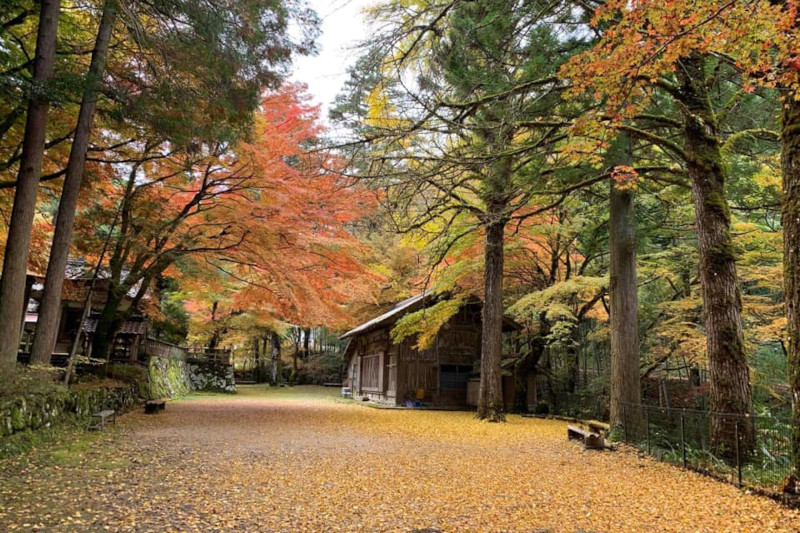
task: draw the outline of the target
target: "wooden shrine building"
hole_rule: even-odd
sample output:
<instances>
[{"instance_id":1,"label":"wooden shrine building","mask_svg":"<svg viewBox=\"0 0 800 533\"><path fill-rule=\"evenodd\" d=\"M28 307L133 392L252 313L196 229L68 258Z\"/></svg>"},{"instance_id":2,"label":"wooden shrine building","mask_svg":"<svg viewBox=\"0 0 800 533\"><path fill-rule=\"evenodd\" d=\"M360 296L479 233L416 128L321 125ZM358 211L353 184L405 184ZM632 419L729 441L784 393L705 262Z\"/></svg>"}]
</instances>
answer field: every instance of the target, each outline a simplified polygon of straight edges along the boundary
<instances>
[{"instance_id":1,"label":"wooden shrine building","mask_svg":"<svg viewBox=\"0 0 800 533\"><path fill-rule=\"evenodd\" d=\"M81 326L81 319L91 279L74 273L68 273L63 285L58 329L51 361L54 366L66 366L68 355L79 329L83 328L81 342L78 348L78 355L89 355L96 329L98 316L106 301L109 280L101 278L97 280L91 298L91 314ZM144 354L142 350L143 344L147 337L148 317L140 313L135 313L124 322L114 336L112 351L109 358L113 361L131 362L142 361ZM25 363L29 362L32 342L39 316L38 312L44 285L44 276L28 273L26 283L26 304L24 324L18 354L18 361ZM125 311L130 305L133 298L130 294L124 297L120 309Z\"/></svg>"},{"instance_id":2,"label":"wooden shrine building","mask_svg":"<svg viewBox=\"0 0 800 533\"><path fill-rule=\"evenodd\" d=\"M432 305L438 299L422 294L396 304L392 309L344 334L340 338L349 340L344 355L347 371L345 386L350 388L354 397L392 405L408 405L419 404L447 407L465 407L476 404L480 365L482 320L481 315L482 303L477 299L464 305L454 317L440 329L431 348L424 350L415 349L416 339L408 338L397 344L392 343L390 332L398 320L405 315ZM504 321L504 332L516 331L520 327L507 317Z\"/></svg>"}]
</instances>

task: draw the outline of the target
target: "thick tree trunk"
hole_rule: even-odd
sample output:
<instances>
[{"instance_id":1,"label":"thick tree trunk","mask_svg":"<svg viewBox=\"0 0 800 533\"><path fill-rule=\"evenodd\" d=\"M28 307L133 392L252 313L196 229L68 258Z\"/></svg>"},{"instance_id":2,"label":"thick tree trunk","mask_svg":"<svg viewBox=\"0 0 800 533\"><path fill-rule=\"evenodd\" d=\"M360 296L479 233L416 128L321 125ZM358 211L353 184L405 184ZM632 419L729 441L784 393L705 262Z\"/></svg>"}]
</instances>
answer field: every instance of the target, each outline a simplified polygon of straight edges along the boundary
<instances>
[{"instance_id":1,"label":"thick tree trunk","mask_svg":"<svg viewBox=\"0 0 800 533\"><path fill-rule=\"evenodd\" d=\"M215 350L220 342L220 330L217 321L218 301L213 301L211 311L212 335L208 343L208 350Z\"/></svg>"},{"instance_id":2,"label":"thick tree trunk","mask_svg":"<svg viewBox=\"0 0 800 533\"><path fill-rule=\"evenodd\" d=\"M641 400L639 368L638 314L634 201L633 190L621 190L616 185L615 181L611 179L610 194L610 217L609 224L610 256L609 273L611 369L610 410L611 427L617 429L623 427L623 403L639 404Z\"/></svg>"},{"instance_id":3,"label":"thick tree trunk","mask_svg":"<svg viewBox=\"0 0 800 533\"><path fill-rule=\"evenodd\" d=\"M536 368L544 353L546 346L546 337L549 333L546 329L546 322L543 316L540 322L540 331L535 334L528 342L528 352L517 361L514 367L515 390L514 411L518 413L527 413L529 410L528 393L528 377Z\"/></svg>"},{"instance_id":4,"label":"thick tree trunk","mask_svg":"<svg viewBox=\"0 0 800 533\"><path fill-rule=\"evenodd\" d=\"M114 338L121 325L128 317L132 311L128 310L121 313L119 309L125 294L124 290L115 286L108 289L107 293L106 302L98 318L96 329L92 337L92 357L98 359L108 360L111 354Z\"/></svg>"},{"instance_id":5,"label":"thick tree trunk","mask_svg":"<svg viewBox=\"0 0 800 533\"><path fill-rule=\"evenodd\" d=\"M298 372L298 359L299 345L295 344L294 348L292 364L292 372L290 378L290 385L294 387Z\"/></svg>"},{"instance_id":6,"label":"thick tree trunk","mask_svg":"<svg viewBox=\"0 0 800 533\"><path fill-rule=\"evenodd\" d=\"M504 255L503 245L504 240L505 220L491 222L486 228L485 247L485 271L484 275L485 287L481 348L481 371L477 414L478 418L496 422L505 421L502 385L501 366L502 346L503 296L502 292Z\"/></svg>"},{"instance_id":7,"label":"thick tree trunk","mask_svg":"<svg viewBox=\"0 0 800 533\"><path fill-rule=\"evenodd\" d=\"M261 370L262 374L262 382L266 383L270 383L270 378L271 372L270 370L272 358L271 353L271 334L269 334L263 338L263 352L264 358L262 362L262 366Z\"/></svg>"},{"instance_id":8,"label":"thick tree trunk","mask_svg":"<svg viewBox=\"0 0 800 533\"><path fill-rule=\"evenodd\" d=\"M260 347L261 343L259 338L255 337L253 340L254 357L254 361L253 380L256 384L260 382L261 359L260 355Z\"/></svg>"},{"instance_id":9,"label":"thick tree trunk","mask_svg":"<svg viewBox=\"0 0 800 533\"><path fill-rule=\"evenodd\" d=\"M798 92L792 90L785 96L782 125L782 172L783 176L782 221L784 245L784 292L786 305L787 327L787 361L788 377L792 399L792 440L793 468L787 490L796 493L800 492L800 102L796 99Z\"/></svg>"},{"instance_id":10,"label":"thick tree trunk","mask_svg":"<svg viewBox=\"0 0 800 533\"><path fill-rule=\"evenodd\" d=\"M49 103L46 86L52 75L54 65L58 20L60 13L60 0L42 0L33 70L33 85L29 99L20 164L6 245L0 289L0 374L14 371L19 344L23 317L27 303L24 299L29 251L38 187L41 174L48 116Z\"/></svg>"},{"instance_id":11,"label":"thick tree trunk","mask_svg":"<svg viewBox=\"0 0 800 533\"><path fill-rule=\"evenodd\" d=\"M580 323L575 324L570 333L570 343L566 348L567 376L566 389L571 395L576 392L580 378L580 346L581 334Z\"/></svg>"},{"instance_id":12,"label":"thick tree trunk","mask_svg":"<svg viewBox=\"0 0 800 533\"><path fill-rule=\"evenodd\" d=\"M106 58L116 14L116 5L114 0L106 0L87 77L61 195L60 199L44 288L31 354L31 362L41 364L49 365L51 356L56 340L61 303L61 295L74 221L96 106L98 92L105 67Z\"/></svg>"},{"instance_id":13,"label":"thick tree trunk","mask_svg":"<svg viewBox=\"0 0 800 533\"><path fill-rule=\"evenodd\" d=\"M280 335L274 331L271 334L271 358L270 381L270 385L275 386L279 383L279 377L278 373L279 369L280 349Z\"/></svg>"},{"instance_id":14,"label":"thick tree trunk","mask_svg":"<svg viewBox=\"0 0 800 533\"><path fill-rule=\"evenodd\" d=\"M303 358L306 359L309 357L309 349L310 335L311 331L310 328L306 328L302 331L304 332L303 349Z\"/></svg>"},{"instance_id":15,"label":"thick tree trunk","mask_svg":"<svg viewBox=\"0 0 800 533\"><path fill-rule=\"evenodd\" d=\"M716 120L705 80L704 59L698 57L684 60L678 65L679 102L685 122L684 132L687 169L691 182L696 214L699 258L699 274L702 293L710 379L710 406L712 411L725 413L752 414L752 399L741 319L742 302L737 283L736 260L730 231L731 219L725 193L726 172L722 160ZM712 445L718 450L730 455L735 445L733 420L729 417L712 417ZM752 424L746 424L744 429L740 431L741 445L746 450L751 447L754 436Z\"/></svg>"}]
</instances>

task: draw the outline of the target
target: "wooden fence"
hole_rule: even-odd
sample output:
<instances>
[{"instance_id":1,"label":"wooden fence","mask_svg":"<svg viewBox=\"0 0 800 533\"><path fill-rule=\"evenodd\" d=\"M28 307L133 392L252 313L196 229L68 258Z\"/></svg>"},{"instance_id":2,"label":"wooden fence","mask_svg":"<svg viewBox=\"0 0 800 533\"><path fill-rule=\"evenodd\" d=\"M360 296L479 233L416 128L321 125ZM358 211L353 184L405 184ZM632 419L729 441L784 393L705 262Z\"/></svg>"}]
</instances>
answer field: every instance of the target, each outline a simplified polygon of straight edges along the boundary
<instances>
[{"instance_id":1,"label":"wooden fence","mask_svg":"<svg viewBox=\"0 0 800 533\"><path fill-rule=\"evenodd\" d=\"M160 358L171 359L186 360L187 356L187 349L183 347L151 338L147 338L144 344L144 351L146 355Z\"/></svg>"},{"instance_id":2,"label":"wooden fence","mask_svg":"<svg viewBox=\"0 0 800 533\"><path fill-rule=\"evenodd\" d=\"M204 361L219 362L217 363L231 364L232 360L232 351L229 349L210 349L203 347L188 347L186 350L188 360Z\"/></svg>"}]
</instances>

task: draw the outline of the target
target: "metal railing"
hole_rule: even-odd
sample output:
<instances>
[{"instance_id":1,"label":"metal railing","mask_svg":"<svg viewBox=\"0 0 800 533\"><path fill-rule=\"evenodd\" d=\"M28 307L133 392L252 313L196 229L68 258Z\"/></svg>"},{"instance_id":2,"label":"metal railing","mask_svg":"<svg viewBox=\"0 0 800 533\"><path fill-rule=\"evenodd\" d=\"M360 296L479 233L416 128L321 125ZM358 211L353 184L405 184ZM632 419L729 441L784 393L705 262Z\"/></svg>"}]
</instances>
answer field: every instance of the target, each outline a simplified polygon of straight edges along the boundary
<instances>
[{"instance_id":1,"label":"metal railing","mask_svg":"<svg viewBox=\"0 0 800 533\"><path fill-rule=\"evenodd\" d=\"M623 440L663 461L680 464L686 468L703 472L736 485L756 488L770 492L777 492L791 471L791 428L787 420L771 416L756 416L685 409L669 408L639 404L623 404Z\"/></svg>"}]
</instances>

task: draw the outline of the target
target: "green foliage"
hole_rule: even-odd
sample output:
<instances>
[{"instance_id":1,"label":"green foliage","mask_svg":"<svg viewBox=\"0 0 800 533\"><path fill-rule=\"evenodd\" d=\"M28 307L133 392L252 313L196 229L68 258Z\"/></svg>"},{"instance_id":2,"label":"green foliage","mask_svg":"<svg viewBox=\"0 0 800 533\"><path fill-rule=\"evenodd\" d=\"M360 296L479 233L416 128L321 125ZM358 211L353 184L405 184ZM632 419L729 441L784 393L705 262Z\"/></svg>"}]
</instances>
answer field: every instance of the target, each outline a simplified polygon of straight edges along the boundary
<instances>
[{"instance_id":1,"label":"green foliage","mask_svg":"<svg viewBox=\"0 0 800 533\"><path fill-rule=\"evenodd\" d=\"M138 60L119 64L118 78L127 84L118 86L115 98L121 105L113 112L116 120L142 122L183 148L206 142L232 142L250 134L253 114L265 88L276 89L285 76L293 53L311 53L319 19L303 0L274 1L250 0L224 0L211 3L200 3L189 0L165 0L154 6L140 4L126 12L129 52L136 57L135 49L158 52L137 59L147 62L144 70Z\"/></svg>"},{"instance_id":2,"label":"green foliage","mask_svg":"<svg viewBox=\"0 0 800 533\"><path fill-rule=\"evenodd\" d=\"M576 276L565 281L556 283L551 286L539 291L533 292L521 298L509 308L509 313L517 319L526 322L534 322L542 315L550 324L550 332L546 340L553 344L572 344L572 333L579 321L578 310L581 304L595 300L607 290L608 279L604 277Z\"/></svg>"},{"instance_id":3,"label":"green foliage","mask_svg":"<svg viewBox=\"0 0 800 533\"><path fill-rule=\"evenodd\" d=\"M115 363L106 365L106 373L109 378L118 380L123 382L136 384L146 382L148 378L148 373L146 369L137 365L118 363Z\"/></svg>"},{"instance_id":4,"label":"green foliage","mask_svg":"<svg viewBox=\"0 0 800 533\"><path fill-rule=\"evenodd\" d=\"M438 332L459 310L465 303L459 299L446 299L431 306L404 316L398 321L391 332L392 341L397 344L410 337L416 337L417 341L415 347L420 350L428 349L432 346Z\"/></svg>"},{"instance_id":5,"label":"green foliage","mask_svg":"<svg viewBox=\"0 0 800 533\"><path fill-rule=\"evenodd\" d=\"M328 351L317 354L313 354L306 358L300 363L296 382L304 384L317 385L340 382L342 378L342 371L344 364L340 353L331 351ZM340 392L334 388L336 393Z\"/></svg>"},{"instance_id":6,"label":"green foliage","mask_svg":"<svg viewBox=\"0 0 800 533\"><path fill-rule=\"evenodd\" d=\"M157 285L161 298L160 314L151 318L150 327L156 338L165 342L181 345L186 344L189 328L190 316L184 305L184 296L180 289L179 283L177 279L164 276L159 279Z\"/></svg>"},{"instance_id":7,"label":"green foliage","mask_svg":"<svg viewBox=\"0 0 800 533\"><path fill-rule=\"evenodd\" d=\"M61 375L61 370L50 367L26 367L19 365L16 372L3 375L0 375L0 398L7 397L11 397L22 394L32 394L41 395L65 392L66 388L59 379Z\"/></svg>"}]
</instances>

